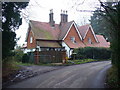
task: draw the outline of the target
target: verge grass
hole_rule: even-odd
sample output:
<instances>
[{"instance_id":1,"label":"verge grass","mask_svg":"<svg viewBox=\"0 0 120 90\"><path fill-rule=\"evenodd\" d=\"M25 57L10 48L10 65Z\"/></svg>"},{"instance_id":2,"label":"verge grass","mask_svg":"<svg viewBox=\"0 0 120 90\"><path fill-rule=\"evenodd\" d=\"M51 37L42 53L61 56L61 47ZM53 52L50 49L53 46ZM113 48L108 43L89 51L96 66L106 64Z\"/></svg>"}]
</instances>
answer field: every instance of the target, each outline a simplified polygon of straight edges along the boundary
<instances>
[{"instance_id":1,"label":"verge grass","mask_svg":"<svg viewBox=\"0 0 120 90\"><path fill-rule=\"evenodd\" d=\"M119 85L120 81L118 81L118 69L113 65L107 72L106 81L108 89L109 88L119 88L120 90L120 85L119 87L120 83Z\"/></svg>"}]
</instances>

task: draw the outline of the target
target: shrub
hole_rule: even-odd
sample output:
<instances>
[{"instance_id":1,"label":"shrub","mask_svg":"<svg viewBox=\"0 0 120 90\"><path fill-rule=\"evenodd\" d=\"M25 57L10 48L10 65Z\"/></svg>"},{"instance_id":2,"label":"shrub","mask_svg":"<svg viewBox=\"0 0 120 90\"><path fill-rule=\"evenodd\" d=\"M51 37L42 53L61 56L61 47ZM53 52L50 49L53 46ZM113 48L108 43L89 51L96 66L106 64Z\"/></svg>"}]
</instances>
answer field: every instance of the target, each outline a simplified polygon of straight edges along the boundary
<instances>
[{"instance_id":1,"label":"shrub","mask_svg":"<svg viewBox=\"0 0 120 90\"><path fill-rule=\"evenodd\" d=\"M8 56L10 57L6 57L6 58L2 60L2 77L6 77L7 76L15 71L19 69L19 68L16 63L15 57L13 56ZM3 79L4 79L5 78L3 78Z\"/></svg>"},{"instance_id":2,"label":"shrub","mask_svg":"<svg viewBox=\"0 0 120 90\"><path fill-rule=\"evenodd\" d=\"M29 62L29 58L28 54L24 54L22 58L22 62L24 63L28 63Z\"/></svg>"},{"instance_id":3,"label":"shrub","mask_svg":"<svg viewBox=\"0 0 120 90\"><path fill-rule=\"evenodd\" d=\"M19 50L20 51L15 51L15 58L16 60L21 62L22 60L23 55L24 55L23 51Z\"/></svg>"},{"instance_id":4,"label":"shrub","mask_svg":"<svg viewBox=\"0 0 120 90\"><path fill-rule=\"evenodd\" d=\"M120 83L119 85L120 81L118 79L118 69L114 64L107 72L106 81L108 89L109 88L120 88Z\"/></svg>"},{"instance_id":5,"label":"shrub","mask_svg":"<svg viewBox=\"0 0 120 90\"><path fill-rule=\"evenodd\" d=\"M95 59L110 59L111 57L111 52L109 48L105 48L91 47L86 47L84 48L79 48L74 50L74 51L76 54L75 59L88 59L86 58ZM72 57L73 57L73 56L72 55Z\"/></svg>"}]
</instances>

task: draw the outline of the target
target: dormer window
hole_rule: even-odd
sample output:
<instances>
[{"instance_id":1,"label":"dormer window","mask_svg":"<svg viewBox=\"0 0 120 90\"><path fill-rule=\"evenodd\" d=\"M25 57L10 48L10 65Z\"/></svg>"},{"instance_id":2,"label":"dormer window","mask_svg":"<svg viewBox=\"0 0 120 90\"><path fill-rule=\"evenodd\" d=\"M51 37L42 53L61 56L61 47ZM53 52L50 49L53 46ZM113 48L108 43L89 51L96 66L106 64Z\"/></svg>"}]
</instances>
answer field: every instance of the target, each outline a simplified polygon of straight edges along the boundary
<instances>
[{"instance_id":1,"label":"dormer window","mask_svg":"<svg viewBox=\"0 0 120 90\"><path fill-rule=\"evenodd\" d=\"M33 37L30 37L30 43L34 42L33 41Z\"/></svg>"},{"instance_id":2,"label":"dormer window","mask_svg":"<svg viewBox=\"0 0 120 90\"><path fill-rule=\"evenodd\" d=\"M88 43L91 44L92 44L91 38L88 38Z\"/></svg>"},{"instance_id":3,"label":"dormer window","mask_svg":"<svg viewBox=\"0 0 120 90\"><path fill-rule=\"evenodd\" d=\"M74 43L76 43L75 38L76 37L70 37L70 40Z\"/></svg>"}]
</instances>

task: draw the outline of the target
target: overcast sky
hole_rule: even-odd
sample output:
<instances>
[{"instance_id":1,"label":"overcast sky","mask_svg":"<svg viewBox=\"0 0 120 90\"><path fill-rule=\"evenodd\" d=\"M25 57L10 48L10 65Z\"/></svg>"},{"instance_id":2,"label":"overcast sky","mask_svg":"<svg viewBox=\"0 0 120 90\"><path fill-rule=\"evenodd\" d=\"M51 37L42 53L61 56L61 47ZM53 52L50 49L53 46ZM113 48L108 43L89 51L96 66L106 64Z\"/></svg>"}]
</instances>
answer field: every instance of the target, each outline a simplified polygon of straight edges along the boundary
<instances>
[{"instance_id":1,"label":"overcast sky","mask_svg":"<svg viewBox=\"0 0 120 90\"><path fill-rule=\"evenodd\" d=\"M26 8L25 10L22 10L22 14L21 14L23 18L23 20L22 24L19 28L17 31L16 29L17 37L21 37L19 41L18 40L18 45L21 45L26 42L25 41L28 25L28 20L32 20L44 22L49 22L49 15L50 9L53 9L55 23L59 24L60 20L61 9L62 10L67 10L68 12L68 21L74 20L78 25L82 25L87 24L89 23L90 17L92 14L92 12L82 12L79 10L95 10L97 6L98 7L99 7L99 3L98 0L30 0L29 4Z\"/></svg>"}]
</instances>

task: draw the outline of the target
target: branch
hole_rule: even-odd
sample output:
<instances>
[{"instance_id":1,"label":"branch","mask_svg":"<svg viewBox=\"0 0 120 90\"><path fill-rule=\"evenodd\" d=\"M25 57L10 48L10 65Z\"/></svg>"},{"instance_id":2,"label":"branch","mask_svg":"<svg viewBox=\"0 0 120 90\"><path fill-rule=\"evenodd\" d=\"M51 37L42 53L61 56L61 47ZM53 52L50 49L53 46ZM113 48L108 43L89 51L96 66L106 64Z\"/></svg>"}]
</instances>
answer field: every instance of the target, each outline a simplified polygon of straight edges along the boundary
<instances>
[{"instance_id":1,"label":"branch","mask_svg":"<svg viewBox=\"0 0 120 90\"><path fill-rule=\"evenodd\" d=\"M104 2L102 2L99 0L99 1L101 5L105 10L107 12L105 12L108 16L109 18L110 16L110 20L109 20L112 24L116 26L117 24L116 20L114 18L111 14L110 10L116 13L117 13L117 10L114 9L108 6L106 6L102 3Z\"/></svg>"},{"instance_id":2,"label":"branch","mask_svg":"<svg viewBox=\"0 0 120 90\"><path fill-rule=\"evenodd\" d=\"M105 6L101 0L98 0L103 8L105 9L106 8L112 11L117 12L117 10L112 8L108 6Z\"/></svg>"}]
</instances>

